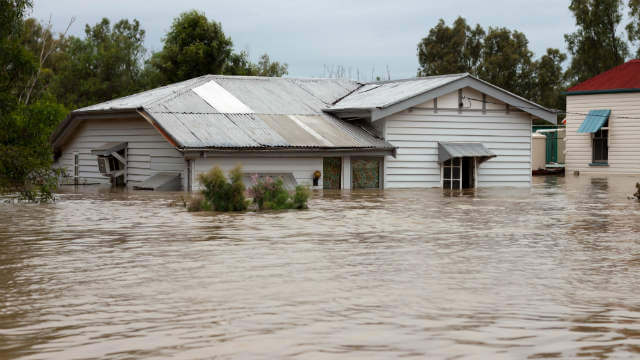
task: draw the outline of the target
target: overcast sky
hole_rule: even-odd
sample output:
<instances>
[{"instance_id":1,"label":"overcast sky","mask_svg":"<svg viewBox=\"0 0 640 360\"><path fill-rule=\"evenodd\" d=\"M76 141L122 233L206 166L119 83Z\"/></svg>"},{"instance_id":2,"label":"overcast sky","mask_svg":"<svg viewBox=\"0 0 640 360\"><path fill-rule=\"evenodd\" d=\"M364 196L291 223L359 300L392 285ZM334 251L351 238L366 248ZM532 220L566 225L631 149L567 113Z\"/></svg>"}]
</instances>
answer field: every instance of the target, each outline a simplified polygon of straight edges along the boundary
<instances>
[{"instance_id":1,"label":"overcast sky","mask_svg":"<svg viewBox=\"0 0 640 360\"><path fill-rule=\"evenodd\" d=\"M198 0L34 0L33 16L44 21L51 15L55 30L61 31L72 17L77 17L70 34L82 36L85 24L95 24L104 16L115 22L121 18L138 19L146 32L146 47L150 50L161 50L161 40L176 16L182 12L193 9L204 12L208 18L221 22L225 33L232 38L236 49L249 51L253 60L266 51L272 59L289 63L289 77L322 77L324 65L351 68L353 78L359 68L360 80L370 80L373 68L377 75L386 74L387 65L392 78L414 77L418 67L416 52L416 44L441 17L449 24L458 16L464 16L471 25L478 23L485 27L502 26L525 33L536 56L543 54L548 47L566 48L563 35L574 30L574 20L568 9L569 0L491 0L487 1L467 0L446 1L418 0L372 0L350 1L346 0L280 1L237 0L231 1Z\"/></svg>"}]
</instances>

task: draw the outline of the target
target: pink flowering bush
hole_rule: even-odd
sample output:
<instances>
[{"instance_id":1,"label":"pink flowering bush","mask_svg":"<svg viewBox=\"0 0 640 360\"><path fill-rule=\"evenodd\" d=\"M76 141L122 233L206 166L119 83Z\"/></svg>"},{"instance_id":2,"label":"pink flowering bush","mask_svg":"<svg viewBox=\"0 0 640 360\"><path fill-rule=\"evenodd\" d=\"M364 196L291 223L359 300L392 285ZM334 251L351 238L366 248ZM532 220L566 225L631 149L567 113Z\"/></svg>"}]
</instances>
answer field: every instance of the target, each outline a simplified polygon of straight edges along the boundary
<instances>
[{"instance_id":1,"label":"pink flowering bush","mask_svg":"<svg viewBox=\"0 0 640 360\"><path fill-rule=\"evenodd\" d=\"M293 195L285 189L282 178L273 178L268 176L262 181L257 174L252 176L252 185L248 190L249 197L253 198L254 203L258 206L258 209L306 209L308 200L311 192L304 186L297 186Z\"/></svg>"}]
</instances>

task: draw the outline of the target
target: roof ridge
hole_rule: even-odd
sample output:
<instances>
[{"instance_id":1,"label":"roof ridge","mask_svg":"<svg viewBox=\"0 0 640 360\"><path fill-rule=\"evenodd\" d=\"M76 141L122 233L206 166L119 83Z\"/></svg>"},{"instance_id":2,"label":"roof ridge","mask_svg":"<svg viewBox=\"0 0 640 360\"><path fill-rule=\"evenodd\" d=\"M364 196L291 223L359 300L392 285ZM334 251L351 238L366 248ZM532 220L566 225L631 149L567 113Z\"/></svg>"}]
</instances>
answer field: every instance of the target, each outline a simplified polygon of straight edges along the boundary
<instances>
[{"instance_id":1,"label":"roof ridge","mask_svg":"<svg viewBox=\"0 0 640 360\"><path fill-rule=\"evenodd\" d=\"M470 76L470 74L465 72L466 73L447 74L427 76L408 78L391 80L387 80L368 82L364 83L365 85L374 84L382 84L389 83L404 82L435 79L437 78L456 77L461 77Z\"/></svg>"}]
</instances>

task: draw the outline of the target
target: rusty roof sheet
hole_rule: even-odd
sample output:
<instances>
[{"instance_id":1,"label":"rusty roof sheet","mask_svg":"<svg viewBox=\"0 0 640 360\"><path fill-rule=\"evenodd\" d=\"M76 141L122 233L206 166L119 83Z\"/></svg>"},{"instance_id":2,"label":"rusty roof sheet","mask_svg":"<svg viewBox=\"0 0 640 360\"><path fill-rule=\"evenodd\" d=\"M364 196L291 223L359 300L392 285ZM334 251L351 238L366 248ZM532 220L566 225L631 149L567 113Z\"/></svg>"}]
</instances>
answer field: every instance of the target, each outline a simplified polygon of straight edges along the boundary
<instances>
[{"instance_id":1,"label":"rusty roof sheet","mask_svg":"<svg viewBox=\"0 0 640 360\"><path fill-rule=\"evenodd\" d=\"M76 110L86 112L111 110L142 109L183 148L328 148L378 149L385 150L393 149L392 145L377 137L375 133L344 121L323 112L331 103L355 90L362 85L353 81L341 79L302 79L208 75L194 79Z\"/></svg>"}]
</instances>

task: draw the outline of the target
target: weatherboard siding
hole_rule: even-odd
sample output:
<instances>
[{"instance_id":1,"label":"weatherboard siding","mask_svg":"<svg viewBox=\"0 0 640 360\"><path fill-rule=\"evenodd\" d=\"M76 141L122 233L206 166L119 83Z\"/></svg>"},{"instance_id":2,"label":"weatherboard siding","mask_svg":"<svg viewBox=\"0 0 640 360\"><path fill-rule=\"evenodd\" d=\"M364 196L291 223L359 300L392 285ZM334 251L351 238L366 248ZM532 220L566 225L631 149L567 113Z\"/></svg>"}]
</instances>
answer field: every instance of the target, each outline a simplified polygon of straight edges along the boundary
<instances>
[{"instance_id":1,"label":"weatherboard siding","mask_svg":"<svg viewBox=\"0 0 640 360\"><path fill-rule=\"evenodd\" d=\"M616 93L612 94L572 95L567 96L566 151L566 165L568 171L578 171L586 173L640 174L640 93ZM597 109L611 109L611 114L609 118L609 138L608 167L593 167L588 164L592 162L592 147L591 134L578 133L577 130L584 120L588 111Z\"/></svg>"},{"instance_id":2,"label":"weatherboard siding","mask_svg":"<svg viewBox=\"0 0 640 360\"><path fill-rule=\"evenodd\" d=\"M481 164L478 173L478 187L504 186L515 187L528 187L531 183L531 117L526 113L512 109L507 113L505 105L494 99L487 98L486 113L482 113L482 103L477 101L464 101L465 105L461 113L454 107L459 100L457 91L437 99L437 112L432 101L406 110L383 119L385 139L398 148L396 158L389 156L385 158L385 188L420 188L441 186L441 169L438 160L438 142L481 142L498 156ZM463 91L464 96L476 99L482 99L482 94L466 87Z\"/></svg>"},{"instance_id":3,"label":"weatherboard siding","mask_svg":"<svg viewBox=\"0 0 640 360\"><path fill-rule=\"evenodd\" d=\"M74 153L79 153L79 171L80 183L109 183L109 178L103 176L99 173L96 156L91 154L91 150L107 142L127 142L128 184L140 183L157 172L176 172L185 173L185 161L182 153L178 151L159 134L157 130L143 119L109 120L94 120L87 120L74 131L74 136L62 147L62 154L55 165L64 168L73 181Z\"/></svg>"},{"instance_id":4,"label":"weatherboard siding","mask_svg":"<svg viewBox=\"0 0 640 360\"><path fill-rule=\"evenodd\" d=\"M292 173L298 185L306 185L311 186L313 182L313 173L317 170L323 171L323 161L322 157L258 157L244 156L240 157L230 156L209 156L205 158L200 158L193 160L193 190L200 190L200 185L197 179L199 175L208 171L218 165L226 174L237 165L241 165L243 173L251 174L254 173ZM320 179L320 184L322 184L322 179ZM251 184L244 184L248 186Z\"/></svg>"}]
</instances>

